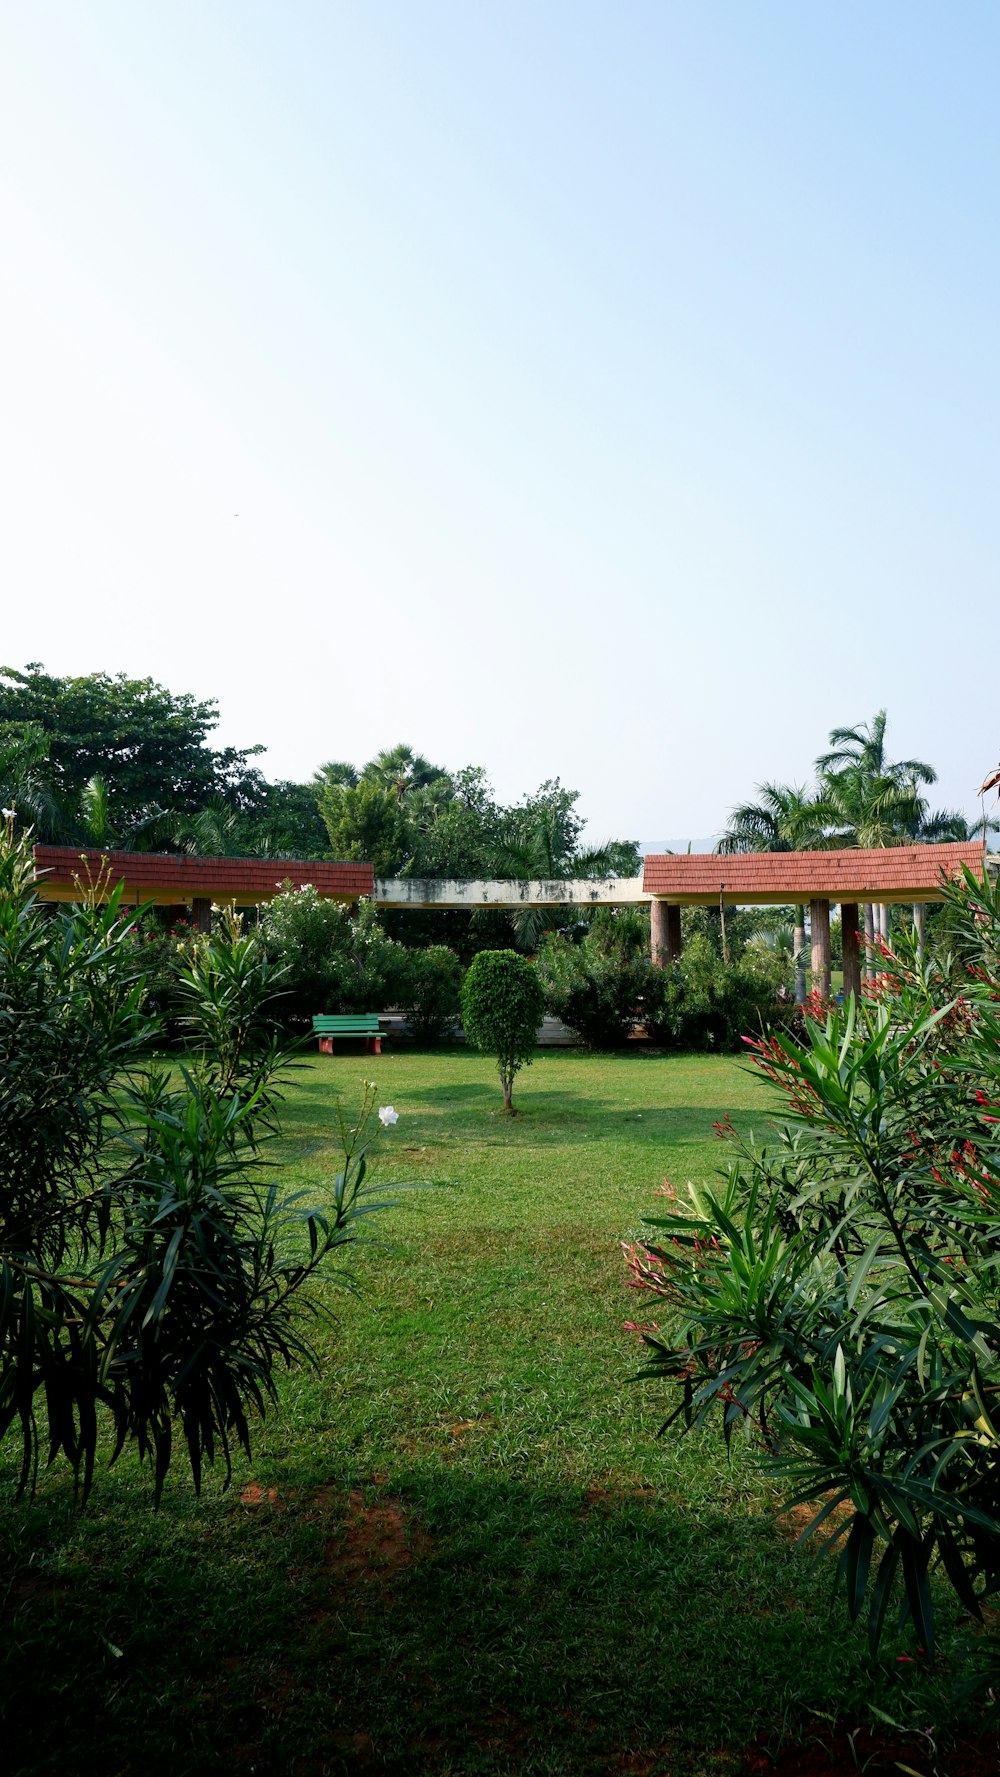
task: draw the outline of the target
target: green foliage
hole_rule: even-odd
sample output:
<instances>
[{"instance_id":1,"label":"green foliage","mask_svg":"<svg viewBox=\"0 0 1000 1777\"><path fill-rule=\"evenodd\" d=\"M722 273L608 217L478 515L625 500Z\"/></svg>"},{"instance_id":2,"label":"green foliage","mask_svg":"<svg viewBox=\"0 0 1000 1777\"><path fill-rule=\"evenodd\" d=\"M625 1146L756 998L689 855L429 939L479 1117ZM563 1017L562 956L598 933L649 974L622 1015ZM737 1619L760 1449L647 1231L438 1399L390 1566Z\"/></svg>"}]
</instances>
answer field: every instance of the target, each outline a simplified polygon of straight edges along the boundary
<instances>
[{"instance_id":1,"label":"green foliage","mask_svg":"<svg viewBox=\"0 0 1000 1777\"><path fill-rule=\"evenodd\" d=\"M1000 1231L1000 889L969 878L948 892L960 954L949 968L918 964L913 951L887 959L879 1000L809 1023L806 1044L773 1035L754 1044L757 1064L783 1095L783 1119L765 1146L739 1141L722 1189L690 1191L690 1201L654 1224L663 1233L632 1261L634 1282L659 1296L659 1330L646 1332L648 1377L671 1383L688 1425L719 1413L727 1438L738 1425L756 1432L796 1503L817 1507L807 1534L825 1526L841 1552L838 1572L852 1619L866 1613L872 1645L877 1646L894 1594L929 1655L934 1651L935 1627L929 1576L935 1568L973 1617L1000 1583L1000 1293L996 1257Z\"/></svg>"},{"instance_id":2,"label":"green foliage","mask_svg":"<svg viewBox=\"0 0 1000 1777\"><path fill-rule=\"evenodd\" d=\"M538 956L538 972L543 985L547 1010L577 1032L589 1049L616 1048L627 1039L648 998L658 988L657 973L646 957L624 955L621 951L605 950L592 933L577 946L559 933L549 935Z\"/></svg>"},{"instance_id":3,"label":"green foliage","mask_svg":"<svg viewBox=\"0 0 1000 1777\"><path fill-rule=\"evenodd\" d=\"M710 910L701 930L692 923L679 961L666 968L653 967L648 958L648 927L632 910L622 910L616 916L593 921L582 941L575 945L559 934L549 935L539 954L538 965L549 1011L575 1030L590 1049L614 1048L627 1040L638 1021L657 1046L678 1049L739 1050L743 1038L788 1015L786 958L763 943L742 942L734 959L725 961L718 946L718 914L713 934Z\"/></svg>"},{"instance_id":4,"label":"green foliage","mask_svg":"<svg viewBox=\"0 0 1000 1777\"><path fill-rule=\"evenodd\" d=\"M317 804L328 835L331 855L340 860L363 860L371 863L377 877L391 877L400 875L409 853L406 817L393 790L376 781L364 779L355 786L344 784L322 784L317 791Z\"/></svg>"},{"instance_id":5,"label":"green foliage","mask_svg":"<svg viewBox=\"0 0 1000 1777\"><path fill-rule=\"evenodd\" d=\"M544 1010L544 992L535 966L512 950L480 952L471 963L461 991L462 1020L466 1037L476 1048L496 1056L505 1110L512 1111L512 1084L517 1071L531 1060Z\"/></svg>"},{"instance_id":6,"label":"green foliage","mask_svg":"<svg viewBox=\"0 0 1000 1777\"><path fill-rule=\"evenodd\" d=\"M51 788L51 774L48 764L50 737L37 722L21 720L0 719L0 806L12 811L22 826L31 827L43 841L56 837L60 831L61 815Z\"/></svg>"},{"instance_id":7,"label":"green foliage","mask_svg":"<svg viewBox=\"0 0 1000 1777\"><path fill-rule=\"evenodd\" d=\"M0 724L28 724L47 739L48 788L63 810L63 822L72 829L86 784L97 774L105 781L110 824L125 831L163 809L166 797L172 810L193 815L214 793L236 803L256 793L262 780L248 762L257 749L212 751L206 740L219 719L215 701L200 702L189 694L174 694L150 679L135 680L101 673L61 679L32 664L23 671L0 667Z\"/></svg>"},{"instance_id":8,"label":"green foliage","mask_svg":"<svg viewBox=\"0 0 1000 1777\"><path fill-rule=\"evenodd\" d=\"M199 937L187 916L166 925L153 908L142 918L137 918L129 931L129 938L136 951L134 967L144 978L143 1009L159 1030L172 1034L185 1008L181 988L181 977Z\"/></svg>"},{"instance_id":9,"label":"green foliage","mask_svg":"<svg viewBox=\"0 0 1000 1777\"><path fill-rule=\"evenodd\" d=\"M420 1041L438 1041L452 1032L461 1017L460 995L463 973L461 962L452 950L443 945L408 950L397 994L397 1002L406 1015L410 1032Z\"/></svg>"},{"instance_id":10,"label":"green foliage","mask_svg":"<svg viewBox=\"0 0 1000 1777\"><path fill-rule=\"evenodd\" d=\"M309 884L297 890L289 886L262 909L258 931L267 955L282 967L282 995L278 1011L284 1020L308 1020L316 1013L343 1013L379 1010L398 1003L406 981L410 955L403 946L386 935L373 904L364 900L356 910L322 896Z\"/></svg>"},{"instance_id":11,"label":"green foliage","mask_svg":"<svg viewBox=\"0 0 1000 1777\"><path fill-rule=\"evenodd\" d=\"M309 1203L261 1180L260 1142L276 1130L280 1080L289 1058L274 1040L270 1014L276 976L259 944L234 928L195 943L181 980L196 1057L178 1077L141 1061L157 1027L149 1014L132 923L122 916L119 891L53 912L35 901L30 851L7 819L0 830L0 1438L19 1437L21 1489L34 1485L44 1431L48 1459L67 1458L86 1496L92 1482L101 1408L111 1415L117 1455L128 1442L153 1463L158 1497L170 1464L175 1426L180 1426L197 1487L204 1464L221 1455L228 1471L233 1443L250 1450L251 1424L274 1395L276 1369L310 1357L309 1326L321 1307L318 1295L304 1288L332 1253L354 1239L365 1192L362 1129L355 1133L328 1202Z\"/></svg>"},{"instance_id":12,"label":"green foliage","mask_svg":"<svg viewBox=\"0 0 1000 1777\"><path fill-rule=\"evenodd\" d=\"M786 964L781 955L761 944L747 943L738 957L726 963L707 935L695 934L687 940L678 962L651 974L644 1004L644 1019L649 1036L666 1047L738 1050L746 1036L755 1035L789 1013Z\"/></svg>"}]
</instances>

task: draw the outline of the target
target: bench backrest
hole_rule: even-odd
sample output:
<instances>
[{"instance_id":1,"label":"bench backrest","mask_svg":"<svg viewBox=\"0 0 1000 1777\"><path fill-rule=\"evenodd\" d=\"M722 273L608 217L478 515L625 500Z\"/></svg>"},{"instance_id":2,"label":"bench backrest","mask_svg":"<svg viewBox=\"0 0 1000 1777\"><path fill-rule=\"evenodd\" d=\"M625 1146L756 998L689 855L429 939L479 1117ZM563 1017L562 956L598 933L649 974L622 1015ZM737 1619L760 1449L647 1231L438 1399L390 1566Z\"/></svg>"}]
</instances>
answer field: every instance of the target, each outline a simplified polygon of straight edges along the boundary
<instances>
[{"instance_id":1,"label":"bench backrest","mask_svg":"<svg viewBox=\"0 0 1000 1777\"><path fill-rule=\"evenodd\" d=\"M360 1033L365 1034L379 1034L379 1020L377 1014L332 1015L313 1015L313 1028L315 1032L328 1035Z\"/></svg>"}]
</instances>

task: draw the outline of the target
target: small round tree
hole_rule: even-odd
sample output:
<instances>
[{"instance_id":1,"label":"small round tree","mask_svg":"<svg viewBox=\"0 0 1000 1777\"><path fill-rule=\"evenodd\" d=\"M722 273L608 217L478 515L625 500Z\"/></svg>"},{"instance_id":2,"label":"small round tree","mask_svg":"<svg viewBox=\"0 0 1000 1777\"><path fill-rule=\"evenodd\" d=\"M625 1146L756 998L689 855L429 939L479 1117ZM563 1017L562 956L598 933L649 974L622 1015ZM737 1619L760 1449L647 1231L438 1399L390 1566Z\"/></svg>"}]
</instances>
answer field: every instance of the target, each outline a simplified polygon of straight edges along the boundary
<instances>
[{"instance_id":1,"label":"small round tree","mask_svg":"<svg viewBox=\"0 0 1000 1777\"><path fill-rule=\"evenodd\" d=\"M461 992L462 1020L466 1038L480 1050L496 1055L505 1109L513 1115L512 1090L514 1075L526 1063L530 1063L544 1009L544 991L534 966L527 959L512 950L478 952L471 962Z\"/></svg>"}]
</instances>

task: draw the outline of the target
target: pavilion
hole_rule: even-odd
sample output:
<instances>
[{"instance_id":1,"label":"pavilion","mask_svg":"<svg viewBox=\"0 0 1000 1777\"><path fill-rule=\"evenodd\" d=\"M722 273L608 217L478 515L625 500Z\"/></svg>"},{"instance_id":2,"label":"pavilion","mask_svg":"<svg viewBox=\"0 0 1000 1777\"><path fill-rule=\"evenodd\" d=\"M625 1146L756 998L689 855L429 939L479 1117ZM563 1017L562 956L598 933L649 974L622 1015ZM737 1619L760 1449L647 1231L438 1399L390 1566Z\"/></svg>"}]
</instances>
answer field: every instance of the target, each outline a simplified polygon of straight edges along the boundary
<instances>
[{"instance_id":1,"label":"pavilion","mask_svg":"<svg viewBox=\"0 0 1000 1777\"><path fill-rule=\"evenodd\" d=\"M809 905L813 986L827 996L830 988L830 904L840 905L842 927L844 994L861 994L859 908L862 904L912 903L918 908L941 898L944 883L960 878L965 867L982 876L986 847L980 842L904 846L882 849L730 854L646 855L642 885L650 900L652 958L656 963L668 964L681 954L681 906Z\"/></svg>"}]
</instances>

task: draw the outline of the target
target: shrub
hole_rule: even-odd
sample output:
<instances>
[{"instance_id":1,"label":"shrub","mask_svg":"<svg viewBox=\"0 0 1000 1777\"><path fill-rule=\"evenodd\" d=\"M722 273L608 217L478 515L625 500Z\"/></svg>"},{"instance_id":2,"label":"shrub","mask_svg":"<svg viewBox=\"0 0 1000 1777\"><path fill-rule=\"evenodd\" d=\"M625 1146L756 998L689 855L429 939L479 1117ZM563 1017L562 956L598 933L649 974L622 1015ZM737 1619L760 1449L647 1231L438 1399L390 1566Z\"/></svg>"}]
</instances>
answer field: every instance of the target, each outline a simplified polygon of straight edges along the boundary
<instances>
[{"instance_id":1,"label":"shrub","mask_svg":"<svg viewBox=\"0 0 1000 1777\"><path fill-rule=\"evenodd\" d=\"M140 1059L159 1029L148 1011L132 921L122 915L119 889L100 905L103 883L83 905L43 910L35 898L30 843L16 843L10 820L0 826L0 1440L10 1432L21 1440L21 1488L34 1485L43 1433L50 1461L61 1455L71 1463L85 1496L91 1486L101 1407L110 1415L117 1453L128 1441L153 1462L156 1494L161 1492L179 1427L198 1488L203 1464L220 1453L228 1471L234 1441L249 1452L252 1420L263 1414L280 1366L310 1359L309 1319L320 1307L306 1287L333 1251L354 1239L366 1186L360 1132L348 1137L345 1164L323 1206L259 1180L259 1145L275 1128L285 1054L275 1040L269 1011L279 981L258 942L231 925L215 939L197 939L179 984L195 1054L179 1077Z\"/></svg>"},{"instance_id":2,"label":"shrub","mask_svg":"<svg viewBox=\"0 0 1000 1777\"><path fill-rule=\"evenodd\" d=\"M755 1436L791 1493L787 1506L809 1502L817 1509L805 1535L825 1524L841 1553L838 1571L852 1620L865 1610L874 1649L895 1590L927 1654L933 1654L935 1630L929 1576L935 1567L971 1616L1000 1585L1000 1103L1000 889L969 876L947 896L963 972L956 992L954 961L918 963L914 954L888 954L878 1000L808 1018L804 1042L773 1034L754 1043L756 1063L783 1096L782 1118L764 1147L739 1139L722 1188L689 1191L689 1200L653 1226L662 1231L629 1253L633 1283L659 1296L659 1328L646 1330L646 1376L672 1387L678 1415L690 1426L719 1413L726 1438L739 1425Z\"/></svg>"},{"instance_id":3,"label":"shrub","mask_svg":"<svg viewBox=\"0 0 1000 1777\"><path fill-rule=\"evenodd\" d=\"M595 1049L616 1047L628 1038L651 984L652 966L647 960L618 952L604 953L589 936L577 946L558 934L548 938L539 956L538 967L548 1010L577 1032L588 1047Z\"/></svg>"},{"instance_id":4,"label":"shrub","mask_svg":"<svg viewBox=\"0 0 1000 1777\"><path fill-rule=\"evenodd\" d=\"M707 935L695 930L677 963L661 970L636 951L637 922L620 933L611 925L594 926L576 946L560 935L548 936L537 961L549 1010L577 1032L590 1048L611 1048L627 1040L638 1017L656 1044L676 1048L738 1049L745 1034L755 1034L783 1015L779 995L786 975L782 959L763 946L747 943L736 961L726 963Z\"/></svg>"},{"instance_id":5,"label":"shrub","mask_svg":"<svg viewBox=\"0 0 1000 1777\"><path fill-rule=\"evenodd\" d=\"M495 1055L503 1092L504 1109L513 1114L512 1087L515 1074L524 1065L530 1063L544 1009L544 993L535 967L517 952L507 951L482 951L473 958L461 989L462 1022L467 1039L481 1050Z\"/></svg>"},{"instance_id":6,"label":"shrub","mask_svg":"<svg viewBox=\"0 0 1000 1777\"><path fill-rule=\"evenodd\" d=\"M403 946L386 936L373 903L363 900L356 910L320 896L310 884L296 890L289 886L262 911L259 930L268 957L284 966L282 1017L307 1021L316 1013L346 1013L378 1010L397 1003L406 976L408 954Z\"/></svg>"},{"instance_id":7,"label":"shrub","mask_svg":"<svg viewBox=\"0 0 1000 1777\"><path fill-rule=\"evenodd\" d=\"M437 1041L452 1032L460 1017L460 995L463 972L460 961L453 951L443 945L407 951L396 1002L406 1014L410 1032L421 1041Z\"/></svg>"},{"instance_id":8,"label":"shrub","mask_svg":"<svg viewBox=\"0 0 1000 1777\"><path fill-rule=\"evenodd\" d=\"M193 926L185 919L168 927L161 923L154 910L148 910L142 919L136 921L129 936L136 949L134 968L144 976L146 994L143 1010L160 1021L164 1027L173 1026L182 1013L181 974L189 961L198 936Z\"/></svg>"},{"instance_id":9,"label":"shrub","mask_svg":"<svg viewBox=\"0 0 1000 1777\"><path fill-rule=\"evenodd\" d=\"M666 1047L738 1050L745 1035L755 1035L786 1015L779 995L786 982L783 960L763 946L748 943L735 961L725 962L706 935L695 934L687 941L678 962L649 974L645 991L644 1019L649 1036Z\"/></svg>"}]
</instances>

